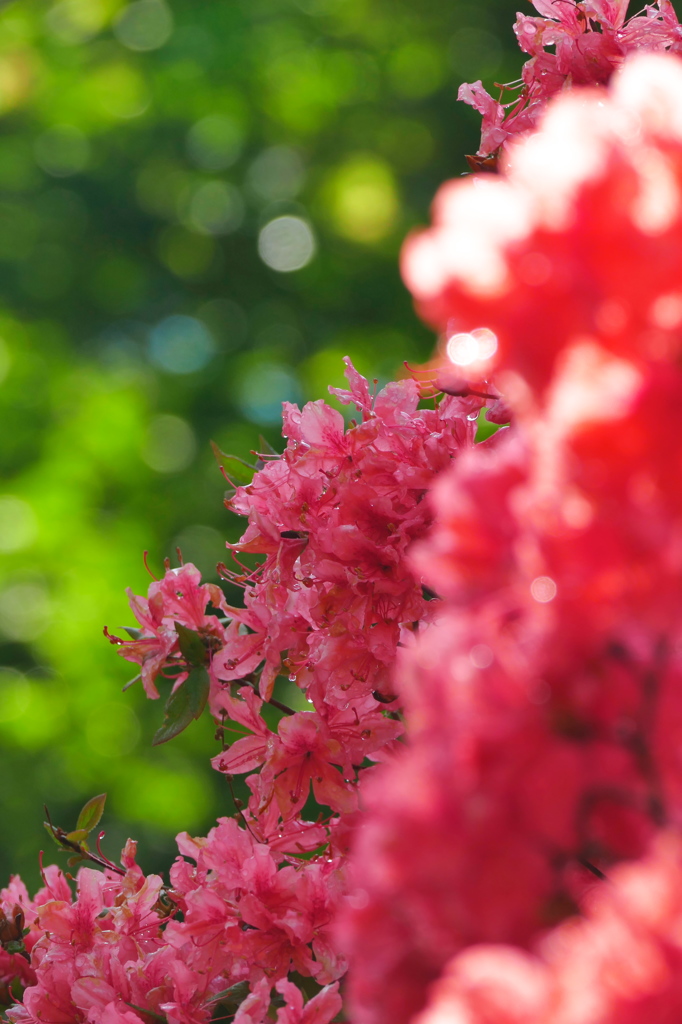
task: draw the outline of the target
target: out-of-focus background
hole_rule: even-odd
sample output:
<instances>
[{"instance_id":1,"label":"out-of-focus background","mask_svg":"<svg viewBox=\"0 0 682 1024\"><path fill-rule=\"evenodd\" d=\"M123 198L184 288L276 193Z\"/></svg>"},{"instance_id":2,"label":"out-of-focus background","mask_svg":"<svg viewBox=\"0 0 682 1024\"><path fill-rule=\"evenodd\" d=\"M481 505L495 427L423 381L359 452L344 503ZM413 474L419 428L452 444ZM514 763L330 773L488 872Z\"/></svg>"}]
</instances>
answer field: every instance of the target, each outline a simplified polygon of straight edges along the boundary
<instances>
[{"instance_id":1,"label":"out-of-focus background","mask_svg":"<svg viewBox=\"0 0 682 1024\"><path fill-rule=\"evenodd\" d=\"M466 170L463 154L477 150L480 118L455 100L459 83L481 77L487 86L517 78L522 59L512 34L515 0L77 0L13 0L0 8L0 800L0 882L17 870L36 888L38 850L58 857L42 827L44 802L56 823L73 828L78 808L90 795L108 791L105 850L113 856L130 833L140 841L140 862L148 871L169 865L178 829L204 834L217 815L234 811L223 780L207 764L216 747L208 718L163 748L149 746L163 707L145 699L139 685L121 693L133 670L101 636L104 623L115 632L132 621L124 590L146 593L145 548L156 573L176 546L212 580L226 540L236 540L242 525L222 507L224 486L208 442L246 458L261 434L280 447L280 402L319 399L342 380L342 355L351 354L361 372L384 381L400 372L402 361L427 359L434 340L414 315L396 266L401 240L413 226L425 222L437 184Z\"/></svg>"}]
</instances>

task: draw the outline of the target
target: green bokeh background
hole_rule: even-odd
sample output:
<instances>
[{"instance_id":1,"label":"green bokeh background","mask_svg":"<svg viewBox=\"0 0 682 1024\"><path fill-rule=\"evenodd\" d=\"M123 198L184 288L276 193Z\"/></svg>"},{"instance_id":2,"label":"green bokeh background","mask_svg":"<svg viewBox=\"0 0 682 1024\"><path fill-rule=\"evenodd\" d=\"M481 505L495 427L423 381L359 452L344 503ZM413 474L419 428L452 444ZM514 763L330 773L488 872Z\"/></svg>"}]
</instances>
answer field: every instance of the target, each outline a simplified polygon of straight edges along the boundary
<instances>
[{"instance_id":1,"label":"green bokeh background","mask_svg":"<svg viewBox=\"0 0 682 1024\"><path fill-rule=\"evenodd\" d=\"M459 82L482 77L486 84L517 78L521 61L511 30L517 0L145 0L14 0L0 9L0 748L0 880L18 870L32 889L38 884L37 851L50 845L41 823L46 802L56 823L72 828L79 806L94 793L108 792L105 850L114 857L129 833L140 841L140 862L149 871L169 864L177 830L204 833L218 814L233 812L225 783L207 764L216 747L210 721L198 722L165 748L149 746L163 709L136 688L120 692L132 672L101 634L132 623L124 588L146 593L143 549L157 573L176 546L209 577L242 525L222 507L223 483L208 442L246 458L261 434L279 446L279 403L321 398L342 381L341 356L351 354L361 372L384 381L399 372L403 360L427 359L434 338L415 318L396 263L404 234L425 220L437 184L466 170L463 154L477 149L479 118L455 99Z\"/></svg>"}]
</instances>

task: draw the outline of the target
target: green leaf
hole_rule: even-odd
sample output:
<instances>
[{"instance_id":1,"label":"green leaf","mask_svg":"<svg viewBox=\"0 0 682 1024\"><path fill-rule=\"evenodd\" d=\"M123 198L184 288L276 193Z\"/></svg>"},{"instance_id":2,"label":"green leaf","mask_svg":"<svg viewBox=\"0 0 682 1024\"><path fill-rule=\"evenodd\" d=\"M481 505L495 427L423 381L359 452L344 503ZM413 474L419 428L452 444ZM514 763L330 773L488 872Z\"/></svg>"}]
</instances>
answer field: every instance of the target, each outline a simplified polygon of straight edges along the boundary
<instances>
[{"instance_id":1,"label":"green leaf","mask_svg":"<svg viewBox=\"0 0 682 1024\"><path fill-rule=\"evenodd\" d=\"M55 843L60 849L64 849L64 845L60 840L58 835L54 827L48 822L44 822L44 827Z\"/></svg>"},{"instance_id":2,"label":"green leaf","mask_svg":"<svg viewBox=\"0 0 682 1024\"><path fill-rule=\"evenodd\" d=\"M239 457L226 454L211 440L211 446L215 457L227 476L235 483L245 485L250 484L257 467L244 461Z\"/></svg>"},{"instance_id":3,"label":"green leaf","mask_svg":"<svg viewBox=\"0 0 682 1024\"><path fill-rule=\"evenodd\" d=\"M249 993L250 990L249 981L242 981L237 983L211 997L210 1003L223 1002L230 1005L239 1006Z\"/></svg>"},{"instance_id":4,"label":"green leaf","mask_svg":"<svg viewBox=\"0 0 682 1024\"><path fill-rule=\"evenodd\" d=\"M144 636L143 631L137 628L123 626L124 629L133 640L139 640Z\"/></svg>"},{"instance_id":5,"label":"green leaf","mask_svg":"<svg viewBox=\"0 0 682 1024\"><path fill-rule=\"evenodd\" d=\"M206 706L210 684L208 674L204 667L194 667L187 678L178 689L171 693L165 705L165 716L163 724L157 731L153 738L152 745L158 745L168 741L176 736L186 728L193 719L198 719Z\"/></svg>"},{"instance_id":6,"label":"green leaf","mask_svg":"<svg viewBox=\"0 0 682 1024\"><path fill-rule=\"evenodd\" d=\"M20 954L25 952L25 945L22 939L15 939L13 940L5 941L3 944L3 949L10 954Z\"/></svg>"},{"instance_id":7,"label":"green leaf","mask_svg":"<svg viewBox=\"0 0 682 1024\"><path fill-rule=\"evenodd\" d=\"M309 861L319 856L324 852L328 845L327 843L323 843L311 851L306 851L294 852L288 855L296 857L302 861Z\"/></svg>"},{"instance_id":8,"label":"green leaf","mask_svg":"<svg viewBox=\"0 0 682 1024\"><path fill-rule=\"evenodd\" d=\"M133 1003L124 1001L124 1004L136 1011L154 1019L166 1023L168 1019L164 1016L153 1011L145 1009Z\"/></svg>"},{"instance_id":9,"label":"green leaf","mask_svg":"<svg viewBox=\"0 0 682 1024\"><path fill-rule=\"evenodd\" d=\"M198 633L186 627L178 622L173 623L178 636L181 652L187 663L195 667L203 667L206 662L207 651L201 638Z\"/></svg>"},{"instance_id":10,"label":"green leaf","mask_svg":"<svg viewBox=\"0 0 682 1024\"><path fill-rule=\"evenodd\" d=\"M107 796L105 793L92 798L84 805L79 814L75 830L84 831L86 835L97 826L102 816Z\"/></svg>"},{"instance_id":11,"label":"green leaf","mask_svg":"<svg viewBox=\"0 0 682 1024\"><path fill-rule=\"evenodd\" d=\"M65 839L75 843L84 844L84 840L86 840L89 833L89 829L78 829L66 834Z\"/></svg>"},{"instance_id":12,"label":"green leaf","mask_svg":"<svg viewBox=\"0 0 682 1024\"><path fill-rule=\"evenodd\" d=\"M277 451L263 435L259 435L258 441L259 449L258 447L259 453L272 456L277 458L281 458L281 453Z\"/></svg>"}]
</instances>

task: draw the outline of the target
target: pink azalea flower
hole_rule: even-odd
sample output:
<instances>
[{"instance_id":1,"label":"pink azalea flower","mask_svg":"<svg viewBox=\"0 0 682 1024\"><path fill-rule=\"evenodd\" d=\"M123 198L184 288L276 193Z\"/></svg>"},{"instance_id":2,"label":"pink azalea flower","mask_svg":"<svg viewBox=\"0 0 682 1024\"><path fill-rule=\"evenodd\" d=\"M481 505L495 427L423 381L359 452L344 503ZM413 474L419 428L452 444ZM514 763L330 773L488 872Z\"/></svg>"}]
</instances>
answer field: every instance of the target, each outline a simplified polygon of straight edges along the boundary
<instances>
[{"instance_id":1,"label":"pink azalea flower","mask_svg":"<svg viewBox=\"0 0 682 1024\"><path fill-rule=\"evenodd\" d=\"M477 157L484 158L496 153L511 140L535 128L550 98L566 88L577 85L601 86L606 84L630 54L637 51L682 52L682 27L669 0L657 0L656 6L649 6L626 22L628 0L532 0L541 18L518 14L514 29L520 48L531 56L522 71L522 88L517 98L505 103L492 99L480 81L460 86L458 98L483 114L482 137Z\"/></svg>"},{"instance_id":2,"label":"pink azalea flower","mask_svg":"<svg viewBox=\"0 0 682 1024\"><path fill-rule=\"evenodd\" d=\"M301 991L294 985L283 978L276 983L276 989L286 1000L285 1006L278 1010L277 1024L328 1024L337 1013L341 1010L342 1002L338 992L338 984L327 986L304 1005Z\"/></svg>"},{"instance_id":3,"label":"pink azalea flower","mask_svg":"<svg viewBox=\"0 0 682 1024\"><path fill-rule=\"evenodd\" d=\"M155 681L165 666L178 661L179 643L175 626L176 622L199 634L207 647L207 663L212 660L213 651L220 647L225 633L217 617L205 613L210 602L216 610L228 611L221 589L214 584L200 584L200 573L190 562L176 569L168 569L161 581L155 581L150 585L148 600L128 592L131 608L141 628L140 636L130 641L124 641L105 632L112 642L120 646L120 654L127 660L140 665L143 685L148 696L154 699L160 697ZM186 678L187 672L173 676L176 687Z\"/></svg>"}]
</instances>

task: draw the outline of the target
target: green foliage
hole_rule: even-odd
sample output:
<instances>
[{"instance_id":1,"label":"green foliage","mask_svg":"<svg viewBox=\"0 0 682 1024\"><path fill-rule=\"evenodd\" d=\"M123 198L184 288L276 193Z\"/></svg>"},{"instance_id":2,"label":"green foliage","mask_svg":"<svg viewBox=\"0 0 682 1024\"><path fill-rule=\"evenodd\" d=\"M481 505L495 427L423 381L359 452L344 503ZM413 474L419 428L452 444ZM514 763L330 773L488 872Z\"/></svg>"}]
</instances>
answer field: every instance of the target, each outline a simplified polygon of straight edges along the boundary
<instances>
[{"instance_id":1,"label":"green foliage","mask_svg":"<svg viewBox=\"0 0 682 1024\"><path fill-rule=\"evenodd\" d=\"M249 992L248 982L242 981L234 984L228 988L221 991L212 997L212 1002L216 1004L222 1004L233 1013L235 1012Z\"/></svg>"},{"instance_id":2,"label":"green foliage","mask_svg":"<svg viewBox=\"0 0 682 1024\"><path fill-rule=\"evenodd\" d=\"M516 3L502 0L264 0L160 1L150 22L127 0L14 0L0 8L0 623L0 744L7 769L0 780L0 878L20 870L32 889L38 884L39 808L47 801L58 820L74 820L88 792L109 792L108 855L115 860L128 834L138 837L144 870L161 870L172 856L174 831L202 832L232 799L207 762L216 745L207 715L169 744L150 746L159 713L137 685L120 693L131 673L100 633L131 621L124 588L145 593L149 580L141 559L145 549L156 574L176 546L209 577L243 527L222 505L225 485L208 442L235 457L222 465L234 483L249 482L254 450L280 449L280 402L325 398L328 384L342 385L342 355L350 354L361 371L382 381L429 355L434 339L415 317L396 268L400 242L410 227L425 221L438 182L466 170L463 154L477 148L478 118L454 99L462 78L514 79L521 63L510 31ZM288 260L279 218L294 218L299 269L276 269ZM175 722L194 716L201 702L201 684L191 684Z\"/></svg>"},{"instance_id":3,"label":"green foliage","mask_svg":"<svg viewBox=\"0 0 682 1024\"><path fill-rule=\"evenodd\" d=\"M251 464L236 456L229 455L221 451L217 444L212 441L211 445L215 458L228 480L232 483L237 485L250 484L257 466Z\"/></svg>"},{"instance_id":4,"label":"green foliage","mask_svg":"<svg viewBox=\"0 0 682 1024\"><path fill-rule=\"evenodd\" d=\"M167 1023L167 1018L163 1015L157 1013L143 1008L133 1003L124 1001L125 1005L149 1018Z\"/></svg>"},{"instance_id":5,"label":"green foliage","mask_svg":"<svg viewBox=\"0 0 682 1024\"><path fill-rule=\"evenodd\" d=\"M83 839L98 825L103 813L106 800L106 794L101 794L90 799L82 808L77 821L76 830L82 834Z\"/></svg>"},{"instance_id":6,"label":"green foliage","mask_svg":"<svg viewBox=\"0 0 682 1024\"><path fill-rule=\"evenodd\" d=\"M199 634L180 623L176 621L174 625L179 641L180 650L183 657L188 664L195 667L203 667L207 661L207 650L202 639Z\"/></svg>"},{"instance_id":7,"label":"green foliage","mask_svg":"<svg viewBox=\"0 0 682 1024\"><path fill-rule=\"evenodd\" d=\"M193 721L200 717L207 703L209 692L209 679L207 670L202 667L193 667L185 681L176 689L171 692L164 709L165 715L164 722L154 735L153 745L158 745L164 743L178 735Z\"/></svg>"},{"instance_id":8,"label":"green foliage","mask_svg":"<svg viewBox=\"0 0 682 1024\"><path fill-rule=\"evenodd\" d=\"M76 829L69 831L53 824L47 806L45 809L48 820L43 824L46 830L57 846L60 851L69 853L68 866L72 867L77 866L84 862L90 861L101 867L105 867L124 875L123 870L102 856L99 850L99 840L104 833L98 837L97 847L98 853L94 853L90 848L87 841L87 837L97 826L102 816L106 799L106 794L101 794L88 800L79 813Z\"/></svg>"}]
</instances>

